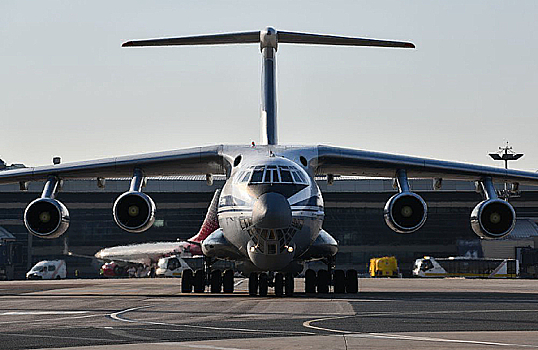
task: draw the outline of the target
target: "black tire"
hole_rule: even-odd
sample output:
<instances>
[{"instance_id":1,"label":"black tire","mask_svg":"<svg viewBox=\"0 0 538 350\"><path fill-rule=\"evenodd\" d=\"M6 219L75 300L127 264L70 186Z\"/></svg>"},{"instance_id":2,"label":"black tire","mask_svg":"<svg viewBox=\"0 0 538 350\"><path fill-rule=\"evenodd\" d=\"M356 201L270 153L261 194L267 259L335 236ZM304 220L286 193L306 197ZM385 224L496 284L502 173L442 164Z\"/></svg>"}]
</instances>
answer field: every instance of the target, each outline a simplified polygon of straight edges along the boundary
<instances>
[{"instance_id":1,"label":"black tire","mask_svg":"<svg viewBox=\"0 0 538 350\"><path fill-rule=\"evenodd\" d=\"M320 270L318 271L317 284L317 292L320 294L325 294L329 293L329 272L326 270Z\"/></svg>"},{"instance_id":2,"label":"black tire","mask_svg":"<svg viewBox=\"0 0 538 350\"><path fill-rule=\"evenodd\" d=\"M185 269L182 273L181 282L181 292L184 293L191 293L193 288L193 271L189 269Z\"/></svg>"},{"instance_id":3,"label":"black tire","mask_svg":"<svg viewBox=\"0 0 538 350\"><path fill-rule=\"evenodd\" d=\"M346 275L344 271L342 270L335 270L334 273L334 279L333 277L334 285L334 293L338 294L342 294L346 292Z\"/></svg>"},{"instance_id":4,"label":"black tire","mask_svg":"<svg viewBox=\"0 0 538 350\"><path fill-rule=\"evenodd\" d=\"M293 296L294 292L294 277L292 273L287 273L285 276L284 291L286 296L290 297Z\"/></svg>"},{"instance_id":5,"label":"black tire","mask_svg":"<svg viewBox=\"0 0 538 350\"><path fill-rule=\"evenodd\" d=\"M316 292L316 273L315 271L311 269L307 269L305 273L305 293L310 293L312 294Z\"/></svg>"},{"instance_id":6,"label":"black tire","mask_svg":"<svg viewBox=\"0 0 538 350\"><path fill-rule=\"evenodd\" d=\"M282 297L284 293L284 275L281 273L279 272L275 274L274 287L275 295L278 297Z\"/></svg>"},{"instance_id":7,"label":"black tire","mask_svg":"<svg viewBox=\"0 0 538 350\"><path fill-rule=\"evenodd\" d=\"M205 290L205 274L203 270L197 270L194 274L193 282L194 292L197 293L203 293Z\"/></svg>"},{"instance_id":8,"label":"black tire","mask_svg":"<svg viewBox=\"0 0 538 350\"><path fill-rule=\"evenodd\" d=\"M210 292L213 293L221 293L222 287L222 274L221 270L217 269L211 272L210 288Z\"/></svg>"},{"instance_id":9,"label":"black tire","mask_svg":"<svg viewBox=\"0 0 538 350\"><path fill-rule=\"evenodd\" d=\"M263 297L266 297L268 292L268 278L266 273L260 273L259 278L258 289L259 287L259 295Z\"/></svg>"},{"instance_id":10,"label":"black tire","mask_svg":"<svg viewBox=\"0 0 538 350\"><path fill-rule=\"evenodd\" d=\"M123 267L116 265L113 270L115 275L115 277L120 277L124 275L124 271Z\"/></svg>"},{"instance_id":11,"label":"black tire","mask_svg":"<svg viewBox=\"0 0 538 350\"><path fill-rule=\"evenodd\" d=\"M346 292L350 294L353 294L358 293L358 280L357 271L353 269L351 269L346 271Z\"/></svg>"},{"instance_id":12,"label":"black tire","mask_svg":"<svg viewBox=\"0 0 538 350\"><path fill-rule=\"evenodd\" d=\"M258 275L256 272L252 272L249 276L249 295L254 296L256 296L258 292Z\"/></svg>"},{"instance_id":13,"label":"black tire","mask_svg":"<svg viewBox=\"0 0 538 350\"><path fill-rule=\"evenodd\" d=\"M227 271L226 269L223 275L223 292L226 293L233 293L234 289L234 274L233 270L228 269Z\"/></svg>"}]
</instances>

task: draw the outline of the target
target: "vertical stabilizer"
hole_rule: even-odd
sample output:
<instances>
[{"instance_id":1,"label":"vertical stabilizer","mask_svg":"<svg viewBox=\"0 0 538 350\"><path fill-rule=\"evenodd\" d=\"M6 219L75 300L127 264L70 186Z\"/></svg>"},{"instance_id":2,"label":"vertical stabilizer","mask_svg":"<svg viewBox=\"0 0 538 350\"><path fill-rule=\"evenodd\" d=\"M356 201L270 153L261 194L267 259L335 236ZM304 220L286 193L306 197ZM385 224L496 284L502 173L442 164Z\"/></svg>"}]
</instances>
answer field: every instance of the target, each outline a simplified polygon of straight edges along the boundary
<instances>
[{"instance_id":1,"label":"vertical stabilizer","mask_svg":"<svg viewBox=\"0 0 538 350\"><path fill-rule=\"evenodd\" d=\"M200 243L212 233L219 228L218 218L217 215L218 203L221 191L219 188L215 192L207 212L206 216L198 233L192 237L187 241L195 243Z\"/></svg>"},{"instance_id":2,"label":"vertical stabilizer","mask_svg":"<svg viewBox=\"0 0 538 350\"><path fill-rule=\"evenodd\" d=\"M259 43L262 55L262 85L261 108L261 144L268 145L274 145L278 144L276 114L277 110L276 83L276 53L279 43L318 45L364 46L377 47L408 48L416 47L411 43L406 42L324 35L297 32L277 31L273 28L269 27L264 30L258 31L205 35L174 38L166 38L130 41L123 43L123 47L146 46L204 45L237 44Z\"/></svg>"}]
</instances>

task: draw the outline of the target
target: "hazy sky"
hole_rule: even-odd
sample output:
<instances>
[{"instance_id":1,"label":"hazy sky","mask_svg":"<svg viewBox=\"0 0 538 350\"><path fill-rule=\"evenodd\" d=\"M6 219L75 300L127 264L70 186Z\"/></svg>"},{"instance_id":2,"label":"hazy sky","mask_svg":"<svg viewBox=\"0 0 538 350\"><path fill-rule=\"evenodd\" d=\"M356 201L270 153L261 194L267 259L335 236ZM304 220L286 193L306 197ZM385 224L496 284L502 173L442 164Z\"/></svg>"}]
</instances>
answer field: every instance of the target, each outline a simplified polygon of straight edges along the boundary
<instances>
[{"instance_id":1,"label":"hazy sky","mask_svg":"<svg viewBox=\"0 0 538 350\"><path fill-rule=\"evenodd\" d=\"M277 59L279 144L323 144L499 166L486 155L508 140L516 151L527 154L513 167L535 171L538 166L538 1L266 1L175 1L0 1L0 116L1 120L0 157L8 163L50 164L53 156L61 156L64 162L222 143L245 144L259 140L259 123L261 59L258 45L194 47L121 48L121 42L134 39L258 30L268 26L284 30L410 41L416 44L417 50L316 46L280 45Z\"/></svg>"}]
</instances>

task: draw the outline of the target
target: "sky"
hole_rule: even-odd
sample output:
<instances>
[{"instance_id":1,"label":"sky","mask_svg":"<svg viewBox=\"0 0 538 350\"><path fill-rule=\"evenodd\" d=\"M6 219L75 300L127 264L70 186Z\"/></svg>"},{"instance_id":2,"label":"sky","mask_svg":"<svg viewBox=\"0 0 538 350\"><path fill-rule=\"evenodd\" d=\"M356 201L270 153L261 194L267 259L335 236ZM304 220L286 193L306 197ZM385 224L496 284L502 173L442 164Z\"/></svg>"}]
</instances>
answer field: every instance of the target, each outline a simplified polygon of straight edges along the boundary
<instances>
[{"instance_id":1,"label":"sky","mask_svg":"<svg viewBox=\"0 0 538 350\"><path fill-rule=\"evenodd\" d=\"M9 163L23 163L30 166L51 164L55 155L68 162L216 144L248 144L259 141L259 122L261 57L258 45L121 48L122 42L138 39L259 30L269 26L279 30L409 41L416 45L416 50L294 45L280 44L277 56L278 131L280 144L327 145L498 166L488 155L508 141L518 153L526 153L512 168L534 171L538 170L538 20L538 1L267 1L8 1L0 1L0 158Z\"/></svg>"}]
</instances>

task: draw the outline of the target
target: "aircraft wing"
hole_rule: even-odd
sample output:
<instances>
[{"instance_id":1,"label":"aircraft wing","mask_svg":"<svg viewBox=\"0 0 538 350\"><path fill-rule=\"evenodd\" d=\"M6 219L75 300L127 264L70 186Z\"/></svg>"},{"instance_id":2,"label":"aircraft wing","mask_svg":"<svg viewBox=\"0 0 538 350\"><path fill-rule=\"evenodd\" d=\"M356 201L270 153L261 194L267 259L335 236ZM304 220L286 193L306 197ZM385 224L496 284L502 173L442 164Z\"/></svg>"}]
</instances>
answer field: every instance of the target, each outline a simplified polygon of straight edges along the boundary
<instances>
[{"instance_id":1,"label":"aircraft wing","mask_svg":"<svg viewBox=\"0 0 538 350\"><path fill-rule=\"evenodd\" d=\"M162 152L158 152L128 156L46 166L23 168L11 170L0 171L0 184L8 183L32 181L46 180L48 176L54 175L62 179L77 178L98 178L131 177L135 168L140 168L145 176L189 175L212 174L225 174L225 161L222 155L222 146L216 146L200 147Z\"/></svg>"},{"instance_id":2,"label":"aircraft wing","mask_svg":"<svg viewBox=\"0 0 538 350\"><path fill-rule=\"evenodd\" d=\"M493 167L431 159L359 150L319 145L317 149L318 156L313 160L316 174L327 174L351 176L384 177L395 177L396 171L400 169L405 169L409 178L440 178L450 180L462 180L475 181L490 176L494 182L506 182L530 185L538 185L538 173Z\"/></svg>"}]
</instances>

